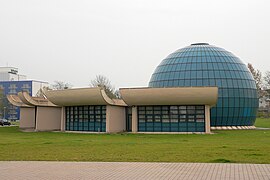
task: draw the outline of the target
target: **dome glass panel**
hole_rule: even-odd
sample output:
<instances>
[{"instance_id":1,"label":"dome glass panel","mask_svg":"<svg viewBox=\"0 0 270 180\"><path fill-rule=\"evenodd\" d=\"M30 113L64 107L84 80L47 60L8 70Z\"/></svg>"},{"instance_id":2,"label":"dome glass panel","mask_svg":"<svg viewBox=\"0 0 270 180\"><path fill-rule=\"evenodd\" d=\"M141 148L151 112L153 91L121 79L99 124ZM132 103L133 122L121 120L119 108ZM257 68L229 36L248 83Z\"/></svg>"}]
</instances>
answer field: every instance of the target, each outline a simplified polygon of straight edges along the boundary
<instances>
[{"instance_id":1,"label":"dome glass panel","mask_svg":"<svg viewBox=\"0 0 270 180\"><path fill-rule=\"evenodd\" d=\"M211 108L211 126L253 126L256 119L256 114L258 107L258 101L256 85L254 80L246 65L237 57L231 53L221 48L210 45L206 43L196 43L184 48L180 49L169 55L159 64L152 75L149 83L149 87L188 87L192 86L196 87L201 86L217 86L219 89L219 94L218 101L215 107Z\"/></svg>"}]
</instances>

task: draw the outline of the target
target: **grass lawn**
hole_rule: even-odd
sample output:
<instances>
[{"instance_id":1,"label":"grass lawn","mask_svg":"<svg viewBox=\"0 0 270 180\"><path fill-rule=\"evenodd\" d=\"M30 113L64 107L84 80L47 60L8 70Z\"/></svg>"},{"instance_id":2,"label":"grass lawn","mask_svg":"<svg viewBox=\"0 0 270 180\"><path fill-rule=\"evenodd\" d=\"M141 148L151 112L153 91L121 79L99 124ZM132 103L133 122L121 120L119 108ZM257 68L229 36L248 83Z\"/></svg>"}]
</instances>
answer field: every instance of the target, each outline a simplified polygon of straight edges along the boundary
<instances>
[{"instance_id":1,"label":"grass lawn","mask_svg":"<svg viewBox=\"0 0 270 180\"><path fill-rule=\"evenodd\" d=\"M256 128L257 127L261 127L270 128L270 119L264 118L257 118L256 122L255 123Z\"/></svg>"},{"instance_id":2,"label":"grass lawn","mask_svg":"<svg viewBox=\"0 0 270 180\"><path fill-rule=\"evenodd\" d=\"M11 121L11 125L19 126L19 121Z\"/></svg>"},{"instance_id":3,"label":"grass lawn","mask_svg":"<svg viewBox=\"0 0 270 180\"><path fill-rule=\"evenodd\" d=\"M270 130L237 130L215 131L216 134L206 135L170 135L128 134L83 134L52 132L33 132L35 133L20 132L18 127L0 127L0 160L30 160L69 161L109 161L154 162L219 162L224 163L228 162L235 163L270 163ZM262 118L258 124L264 124L269 125L269 120L265 122Z\"/></svg>"}]
</instances>

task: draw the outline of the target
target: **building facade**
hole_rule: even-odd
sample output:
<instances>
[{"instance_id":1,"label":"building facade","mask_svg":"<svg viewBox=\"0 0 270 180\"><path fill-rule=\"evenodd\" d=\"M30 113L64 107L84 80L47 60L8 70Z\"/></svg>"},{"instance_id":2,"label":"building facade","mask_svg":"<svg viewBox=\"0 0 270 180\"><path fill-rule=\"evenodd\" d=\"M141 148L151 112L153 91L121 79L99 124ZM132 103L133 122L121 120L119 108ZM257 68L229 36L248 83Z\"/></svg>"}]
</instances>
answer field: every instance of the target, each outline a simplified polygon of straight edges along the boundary
<instances>
[{"instance_id":1,"label":"building facade","mask_svg":"<svg viewBox=\"0 0 270 180\"><path fill-rule=\"evenodd\" d=\"M20 128L32 129L38 131L48 131L52 130L71 131L80 131L106 133L126 132L141 133L210 133L210 108L217 103L218 91L217 87L185 87L183 88L135 88L119 89L123 99L110 99L106 94L104 90L100 88L83 88L60 90L53 90L44 92L44 98L30 96L28 92L21 92L16 95L8 95L9 102L16 106L21 107L21 119Z\"/></svg>"},{"instance_id":2,"label":"building facade","mask_svg":"<svg viewBox=\"0 0 270 180\"><path fill-rule=\"evenodd\" d=\"M25 80L28 78L24 75L18 74L18 68L12 67L0 67L0 81L18 81Z\"/></svg>"},{"instance_id":3,"label":"building facade","mask_svg":"<svg viewBox=\"0 0 270 180\"><path fill-rule=\"evenodd\" d=\"M59 90L50 90L43 92L43 98L34 97L26 91L20 92L16 95L9 95L8 99L10 103L21 108L21 128L31 128L37 131L49 130L76 131L107 133L127 132L140 133L210 133L212 129L247 129L254 128L254 124L258 107L258 100L255 82L251 74L239 58L228 52L223 49L204 43L197 43L182 49L178 50L170 55L162 61L153 74L149 83L149 87L135 88L120 88L121 99L112 99L108 97L104 89L98 87L94 88L79 88Z\"/></svg>"},{"instance_id":4,"label":"building facade","mask_svg":"<svg viewBox=\"0 0 270 180\"><path fill-rule=\"evenodd\" d=\"M218 87L183 87L181 88L128 88L120 89L120 92L124 101L128 106L126 110L126 117L127 131L149 133L147 132L154 133L166 132L177 133L181 132L192 133L201 133L203 132L210 133L210 108L216 104L218 93Z\"/></svg>"},{"instance_id":5,"label":"building facade","mask_svg":"<svg viewBox=\"0 0 270 180\"><path fill-rule=\"evenodd\" d=\"M20 108L9 103L6 97L7 95L12 94L16 94L22 91L28 92L31 96L35 96L40 89L49 85L47 82L38 81L34 80L27 80L27 76L18 74L18 68L10 67L0 67L0 88L3 92L3 96L1 100L1 104L3 104L0 111L1 117L11 120L19 120L20 118Z\"/></svg>"}]
</instances>

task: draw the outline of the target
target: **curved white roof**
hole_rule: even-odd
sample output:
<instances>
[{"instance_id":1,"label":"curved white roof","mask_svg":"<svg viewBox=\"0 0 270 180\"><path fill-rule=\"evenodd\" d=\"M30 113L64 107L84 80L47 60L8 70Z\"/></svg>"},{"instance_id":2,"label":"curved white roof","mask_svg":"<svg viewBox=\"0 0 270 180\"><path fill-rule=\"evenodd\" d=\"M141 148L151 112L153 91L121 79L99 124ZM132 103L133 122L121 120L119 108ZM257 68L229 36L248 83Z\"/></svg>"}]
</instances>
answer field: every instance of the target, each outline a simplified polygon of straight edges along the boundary
<instances>
[{"instance_id":1,"label":"curved white roof","mask_svg":"<svg viewBox=\"0 0 270 180\"><path fill-rule=\"evenodd\" d=\"M128 106L137 105L208 105L213 106L216 104L218 97L218 87L174 87L172 88L124 88L120 89L120 91L122 98Z\"/></svg>"},{"instance_id":2,"label":"curved white roof","mask_svg":"<svg viewBox=\"0 0 270 180\"><path fill-rule=\"evenodd\" d=\"M95 88L78 88L74 89L56 90L51 90L44 92L44 93L48 100L49 100L54 104L58 105L59 106L67 106L88 105L111 105L126 106L126 105L122 100L118 100L110 99L106 94L104 90L98 87L93 87Z\"/></svg>"}]
</instances>

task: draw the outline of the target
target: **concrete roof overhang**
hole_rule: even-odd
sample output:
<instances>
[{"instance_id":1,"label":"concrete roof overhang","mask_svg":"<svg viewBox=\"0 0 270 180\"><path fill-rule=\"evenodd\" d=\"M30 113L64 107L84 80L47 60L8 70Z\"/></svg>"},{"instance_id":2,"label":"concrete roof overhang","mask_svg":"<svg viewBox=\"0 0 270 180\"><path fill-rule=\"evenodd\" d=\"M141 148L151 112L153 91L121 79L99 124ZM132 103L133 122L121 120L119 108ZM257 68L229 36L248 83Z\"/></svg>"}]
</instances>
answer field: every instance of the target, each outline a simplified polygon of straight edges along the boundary
<instances>
[{"instance_id":1,"label":"concrete roof overhang","mask_svg":"<svg viewBox=\"0 0 270 180\"><path fill-rule=\"evenodd\" d=\"M44 94L48 100L55 104L59 106L71 106L90 105L110 105L123 106L127 106L124 101L117 99L112 99L108 97L104 90L98 87L94 87L92 88L79 88L73 89L57 90L53 90L45 91Z\"/></svg>"},{"instance_id":2,"label":"concrete roof overhang","mask_svg":"<svg viewBox=\"0 0 270 180\"><path fill-rule=\"evenodd\" d=\"M147 88L121 88L120 91L122 98L128 106L137 105L208 105L213 106L217 103L218 95L218 87L183 87L161 88L151 88L145 87Z\"/></svg>"},{"instance_id":3,"label":"concrete roof overhang","mask_svg":"<svg viewBox=\"0 0 270 180\"><path fill-rule=\"evenodd\" d=\"M15 106L22 107L35 107L30 105L23 103L25 102L22 102L18 95L7 95L7 98L10 103Z\"/></svg>"},{"instance_id":4,"label":"concrete roof overhang","mask_svg":"<svg viewBox=\"0 0 270 180\"><path fill-rule=\"evenodd\" d=\"M30 96L28 92L26 92L22 91L24 92L20 92L19 91L18 96L23 103L28 105L31 106L42 106L51 107L55 107L56 105L52 103L47 99L46 99L43 97L34 97Z\"/></svg>"}]
</instances>

